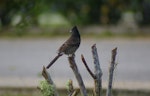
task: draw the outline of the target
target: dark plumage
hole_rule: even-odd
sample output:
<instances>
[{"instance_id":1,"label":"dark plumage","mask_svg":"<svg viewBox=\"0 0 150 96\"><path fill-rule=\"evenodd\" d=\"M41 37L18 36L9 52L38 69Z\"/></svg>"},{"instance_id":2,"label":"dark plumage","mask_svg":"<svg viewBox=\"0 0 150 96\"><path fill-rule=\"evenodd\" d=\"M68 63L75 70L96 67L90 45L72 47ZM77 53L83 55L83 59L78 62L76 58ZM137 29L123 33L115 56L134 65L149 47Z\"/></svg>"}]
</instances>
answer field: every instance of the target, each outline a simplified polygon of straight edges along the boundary
<instances>
[{"instance_id":1,"label":"dark plumage","mask_svg":"<svg viewBox=\"0 0 150 96\"><path fill-rule=\"evenodd\" d=\"M65 41L63 45L62 43L62 45L59 49L58 51L58 55L50 62L46 68L48 69L52 64L54 64L55 61L61 56L65 54L69 56L71 55L75 55L74 54L80 45L80 43L81 41L79 32L76 26L74 26L71 30L71 35L68 40Z\"/></svg>"}]
</instances>

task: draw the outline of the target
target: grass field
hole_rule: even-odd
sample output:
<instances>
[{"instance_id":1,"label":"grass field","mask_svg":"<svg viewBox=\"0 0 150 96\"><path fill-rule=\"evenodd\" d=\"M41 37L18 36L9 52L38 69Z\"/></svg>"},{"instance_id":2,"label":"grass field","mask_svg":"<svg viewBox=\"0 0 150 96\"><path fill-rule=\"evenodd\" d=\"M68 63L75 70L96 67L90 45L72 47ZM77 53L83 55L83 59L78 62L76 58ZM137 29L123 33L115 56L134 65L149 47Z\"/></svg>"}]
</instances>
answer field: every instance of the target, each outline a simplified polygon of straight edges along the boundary
<instances>
[{"instance_id":1,"label":"grass field","mask_svg":"<svg viewBox=\"0 0 150 96\"><path fill-rule=\"evenodd\" d=\"M42 96L41 92L37 89L35 88L0 88L0 96ZM112 93L113 95L114 96L150 96L150 91L138 90L121 90L115 89L115 91L114 89ZM60 96L67 96L67 90L65 89L59 89L59 92ZM104 88L102 91L102 96L106 96L106 91ZM88 89L89 96L92 96L92 92L91 89ZM77 96L81 96L80 94Z\"/></svg>"},{"instance_id":2,"label":"grass field","mask_svg":"<svg viewBox=\"0 0 150 96\"><path fill-rule=\"evenodd\" d=\"M69 32L71 28L71 26L65 27L66 26L62 27L53 27L49 26L51 27L43 27L45 28L37 27L27 27L24 28L20 27L22 28L15 27L5 28L0 30L0 38L48 38L64 36L69 36L70 34ZM150 36L149 32L141 31L139 30L135 32L130 31L132 30L128 30L122 31L124 32L120 31L124 29L118 30L117 28L113 27L112 28L116 30L109 29L106 27L103 28L103 26L99 26L93 27L94 26L83 27L77 26L80 28L78 28L82 37L86 37L103 38L117 37L124 38L137 38L142 37L146 38L145 37L149 38Z\"/></svg>"}]
</instances>

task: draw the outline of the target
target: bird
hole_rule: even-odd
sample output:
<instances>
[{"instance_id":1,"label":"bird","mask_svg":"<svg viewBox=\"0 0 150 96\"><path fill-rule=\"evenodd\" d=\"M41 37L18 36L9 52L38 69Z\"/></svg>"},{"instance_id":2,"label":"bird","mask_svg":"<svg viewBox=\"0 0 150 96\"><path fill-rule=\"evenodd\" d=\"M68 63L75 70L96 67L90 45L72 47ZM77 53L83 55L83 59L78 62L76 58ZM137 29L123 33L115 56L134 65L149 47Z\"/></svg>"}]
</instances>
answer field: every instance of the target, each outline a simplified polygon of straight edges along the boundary
<instances>
[{"instance_id":1,"label":"bird","mask_svg":"<svg viewBox=\"0 0 150 96\"><path fill-rule=\"evenodd\" d=\"M71 36L62 44L58 50L58 53L56 57L50 62L46 68L48 69L49 68L53 65L58 58L65 54L66 55L70 56L74 56L77 49L79 48L81 40L79 31L78 30L77 26L75 26L69 31L71 32Z\"/></svg>"}]
</instances>

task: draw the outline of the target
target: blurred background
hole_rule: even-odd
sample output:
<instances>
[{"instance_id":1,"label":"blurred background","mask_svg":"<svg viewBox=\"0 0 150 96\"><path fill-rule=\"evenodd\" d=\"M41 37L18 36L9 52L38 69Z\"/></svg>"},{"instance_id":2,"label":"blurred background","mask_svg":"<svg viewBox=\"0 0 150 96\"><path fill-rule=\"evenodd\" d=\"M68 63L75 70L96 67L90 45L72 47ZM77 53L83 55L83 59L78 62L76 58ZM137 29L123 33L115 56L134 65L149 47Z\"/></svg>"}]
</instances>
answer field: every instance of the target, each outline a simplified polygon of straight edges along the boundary
<instances>
[{"instance_id":1,"label":"blurred background","mask_svg":"<svg viewBox=\"0 0 150 96\"><path fill-rule=\"evenodd\" d=\"M71 25L78 25L83 27L88 26L111 26L117 27L115 26L123 27L125 32L134 31L143 33L142 29L138 31L138 28L142 28L150 25L150 11L149 13L150 8L150 1L148 0L126 0L128 1L120 0L97 0L93 2L92 0L81 1L79 0L75 2L68 0L32 0L28 1L28 0L23 1L19 0L1 0L0 3L0 22L1 32L13 31L18 32L18 35L25 34L27 29L31 31L31 32L35 29L40 28L40 29L44 27L44 30L46 27L50 28L55 27L63 28L67 27ZM21 31L19 34L18 30L23 28L25 32ZM123 32L122 27L118 32Z\"/></svg>"},{"instance_id":2,"label":"blurred background","mask_svg":"<svg viewBox=\"0 0 150 96\"><path fill-rule=\"evenodd\" d=\"M69 36L69 30L75 25L77 25L81 35L82 40L81 45L76 54L76 60L80 71L86 86L89 88L93 87L93 80L87 72L80 59L80 55L83 54L87 60L89 66L93 71L93 63L91 50L91 46L96 43L99 55L101 65L103 72L103 88L107 89L108 69L110 63L111 51L113 48L118 47L117 62L117 66L114 77L114 88L116 89L135 90L147 92L137 96L150 96L150 64L149 66L150 60L150 10L150 0L84 0L86 1L78 0L75 1L67 0L0 0L0 90L1 88L0 94L3 96L13 96L11 95L6 95L6 89L23 88L31 88L35 89L38 85L40 80L43 80L41 73L43 65L45 66L55 57L57 50L64 42ZM72 71L69 67L67 56L63 56L57 61L55 65L48 70L52 77L58 88L65 88L67 79L73 79L75 86L78 87L77 83ZM32 96L31 94L26 95L28 96ZM35 94L33 96L39 96ZM25 96L23 94L20 96Z\"/></svg>"}]
</instances>

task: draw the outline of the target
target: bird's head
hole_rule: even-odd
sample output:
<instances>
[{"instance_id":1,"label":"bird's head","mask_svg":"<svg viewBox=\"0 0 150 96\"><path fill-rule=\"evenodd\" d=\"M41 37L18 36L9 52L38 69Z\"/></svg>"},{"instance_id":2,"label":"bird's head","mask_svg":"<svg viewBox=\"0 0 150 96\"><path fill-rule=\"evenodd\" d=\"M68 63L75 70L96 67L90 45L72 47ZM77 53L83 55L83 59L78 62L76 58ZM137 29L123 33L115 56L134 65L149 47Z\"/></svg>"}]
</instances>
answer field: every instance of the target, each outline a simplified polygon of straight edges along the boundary
<instances>
[{"instance_id":1,"label":"bird's head","mask_svg":"<svg viewBox=\"0 0 150 96\"><path fill-rule=\"evenodd\" d=\"M70 31L71 33L75 31L78 31L77 26L74 26Z\"/></svg>"},{"instance_id":2,"label":"bird's head","mask_svg":"<svg viewBox=\"0 0 150 96\"><path fill-rule=\"evenodd\" d=\"M78 26L74 26L70 31L72 34L73 35L80 35L78 30L77 27Z\"/></svg>"}]
</instances>

